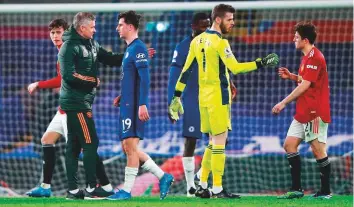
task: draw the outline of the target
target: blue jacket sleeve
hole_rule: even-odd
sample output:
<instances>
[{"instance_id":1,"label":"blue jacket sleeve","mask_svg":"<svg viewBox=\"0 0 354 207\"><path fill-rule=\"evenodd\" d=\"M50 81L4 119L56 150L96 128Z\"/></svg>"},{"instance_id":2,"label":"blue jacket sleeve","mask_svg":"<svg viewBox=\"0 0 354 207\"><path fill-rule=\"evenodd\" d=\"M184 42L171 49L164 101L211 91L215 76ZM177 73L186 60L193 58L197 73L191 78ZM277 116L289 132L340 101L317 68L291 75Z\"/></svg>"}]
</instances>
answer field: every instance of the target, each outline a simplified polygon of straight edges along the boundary
<instances>
[{"instance_id":1,"label":"blue jacket sleeve","mask_svg":"<svg viewBox=\"0 0 354 207\"><path fill-rule=\"evenodd\" d=\"M139 100L139 106L143 105L147 105L148 101L148 97L150 85L149 62L148 64L148 52L146 48L147 47L138 47L136 48L135 61L135 65L138 71L139 76L140 80L139 93L140 93Z\"/></svg>"}]
</instances>

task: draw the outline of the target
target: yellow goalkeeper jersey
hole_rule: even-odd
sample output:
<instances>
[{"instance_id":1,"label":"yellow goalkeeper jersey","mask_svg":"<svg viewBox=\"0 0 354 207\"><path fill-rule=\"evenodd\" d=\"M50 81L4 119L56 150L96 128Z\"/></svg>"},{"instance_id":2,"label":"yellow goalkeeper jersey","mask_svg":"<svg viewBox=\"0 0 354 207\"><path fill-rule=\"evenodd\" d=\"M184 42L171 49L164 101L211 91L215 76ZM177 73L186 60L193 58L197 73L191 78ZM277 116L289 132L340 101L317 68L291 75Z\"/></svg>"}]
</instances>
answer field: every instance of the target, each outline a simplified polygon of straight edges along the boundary
<instances>
[{"instance_id":1,"label":"yellow goalkeeper jersey","mask_svg":"<svg viewBox=\"0 0 354 207\"><path fill-rule=\"evenodd\" d=\"M187 82L190 72L190 67L194 60L196 60L198 64L199 99L199 105L202 107L207 107L215 105L223 105L231 103L231 95L228 69L234 74L250 72L257 69L257 66L255 62L238 63L231 50L228 40L223 38L219 32L211 30L206 30L205 32L195 37L191 43L188 55L181 74L176 85L175 91L183 92Z\"/></svg>"}]
</instances>

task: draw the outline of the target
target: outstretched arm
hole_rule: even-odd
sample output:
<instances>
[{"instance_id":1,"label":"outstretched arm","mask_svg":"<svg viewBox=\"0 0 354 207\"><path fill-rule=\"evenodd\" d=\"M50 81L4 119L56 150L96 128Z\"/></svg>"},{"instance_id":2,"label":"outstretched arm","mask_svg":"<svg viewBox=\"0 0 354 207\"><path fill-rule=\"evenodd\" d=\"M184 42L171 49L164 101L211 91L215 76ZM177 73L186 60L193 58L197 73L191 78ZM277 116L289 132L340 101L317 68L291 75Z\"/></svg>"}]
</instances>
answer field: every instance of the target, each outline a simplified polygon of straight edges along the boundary
<instances>
[{"instance_id":1,"label":"outstretched arm","mask_svg":"<svg viewBox=\"0 0 354 207\"><path fill-rule=\"evenodd\" d=\"M280 67L278 70L278 74L280 78L285 79L287 79L292 80L297 82L301 82L303 80L300 80L300 76L296 75L297 74L290 73L290 72L287 68L283 67Z\"/></svg>"},{"instance_id":2,"label":"outstretched arm","mask_svg":"<svg viewBox=\"0 0 354 207\"><path fill-rule=\"evenodd\" d=\"M98 54L98 61L106 65L115 66L121 66L124 54L118 54L111 52L108 51L96 43L98 46L99 50L97 56Z\"/></svg>"},{"instance_id":3,"label":"outstretched arm","mask_svg":"<svg viewBox=\"0 0 354 207\"><path fill-rule=\"evenodd\" d=\"M218 47L218 53L220 57L225 65L233 74L246 73L253 71L261 67L268 66L274 66L278 64L279 60L278 56L275 54L271 54L264 58L258 58L254 61L253 62L249 62L239 63L232 52L229 44L227 40L222 40Z\"/></svg>"}]
</instances>

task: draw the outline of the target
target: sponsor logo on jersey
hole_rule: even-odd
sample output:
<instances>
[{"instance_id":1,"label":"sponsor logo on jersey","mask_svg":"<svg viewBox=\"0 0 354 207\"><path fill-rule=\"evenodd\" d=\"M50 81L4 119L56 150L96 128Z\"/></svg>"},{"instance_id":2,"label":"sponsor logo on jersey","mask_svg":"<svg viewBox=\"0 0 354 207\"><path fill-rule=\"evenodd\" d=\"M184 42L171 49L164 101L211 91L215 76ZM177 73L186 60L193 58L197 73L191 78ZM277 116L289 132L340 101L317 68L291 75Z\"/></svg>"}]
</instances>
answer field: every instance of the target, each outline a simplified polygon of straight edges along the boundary
<instances>
[{"instance_id":1,"label":"sponsor logo on jersey","mask_svg":"<svg viewBox=\"0 0 354 207\"><path fill-rule=\"evenodd\" d=\"M139 59L141 60L137 60L136 63L141 62L147 62L147 59Z\"/></svg>"},{"instance_id":2,"label":"sponsor logo on jersey","mask_svg":"<svg viewBox=\"0 0 354 207\"><path fill-rule=\"evenodd\" d=\"M307 65L306 68L307 68L310 69L308 68L312 69L317 70L317 66L311 65Z\"/></svg>"},{"instance_id":3,"label":"sponsor logo on jersey","mask_svg":"<svg viewBox=\"0 0 354 207\"><path fill-rule=\"evenodd\" d=\"M145 58L145 54L143 53L138 53L136 56L136 58L141 59Z\"/></svg>"},{"instance_id":4,"label":"sponsor logo on jersey","mask_svg":"<svg viewBox=\"0 0 354 207\"><path fill-rule=\"evenodd\" d=\"M136 56L136 58L139 60L136 60L136 63L142 62L146 62L149 60L146 59L146 55L143 53L138 53Z\"/></svg>"}]
</instances>

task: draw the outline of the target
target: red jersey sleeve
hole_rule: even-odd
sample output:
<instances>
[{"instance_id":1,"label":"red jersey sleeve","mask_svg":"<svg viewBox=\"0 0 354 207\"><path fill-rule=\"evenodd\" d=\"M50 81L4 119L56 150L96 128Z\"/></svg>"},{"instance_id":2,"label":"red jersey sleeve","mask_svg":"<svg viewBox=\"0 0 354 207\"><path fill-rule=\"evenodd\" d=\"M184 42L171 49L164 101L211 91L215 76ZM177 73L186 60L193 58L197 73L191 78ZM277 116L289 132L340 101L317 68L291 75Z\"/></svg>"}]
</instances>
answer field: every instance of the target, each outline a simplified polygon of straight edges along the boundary
<instances>
[{"instance_id":1,"label":"red jersey sleeve","mask_svg":"<svg viewBox=\"0 0 354 207\"><path fill-rule=\"evenodd\" d=\"M39 81L38 83L38 87L41 88L59 88L61 85L61 77L60 72L59 63L57 63L57 76L51 79L43 81Z\"/></svg>"},{"instance_id":2,"label":"red jersey sleeve","mask_svg":"<svg viewBox=\"0 0 354 207\"><path fill-rule=\"evenodd\" d=\"M315 57L310 57L304 66L305 72L303 79L314 83L315 82L317 81L319 74L322 69L323 65L322 67L321 61L319 58Z\"/></svg>"},{"instance_id":3,"label":"red jersey sleeve","mask_svg":"<svg viewBox=\"0 0 354 207\"><path fill-rule=\"evenodd\" d=\"M39 81L38 83L38 87L41 88L59 88L61 85L61 77L59 74L57 77L44 81Z\"/></svg>"}]
</instances>

